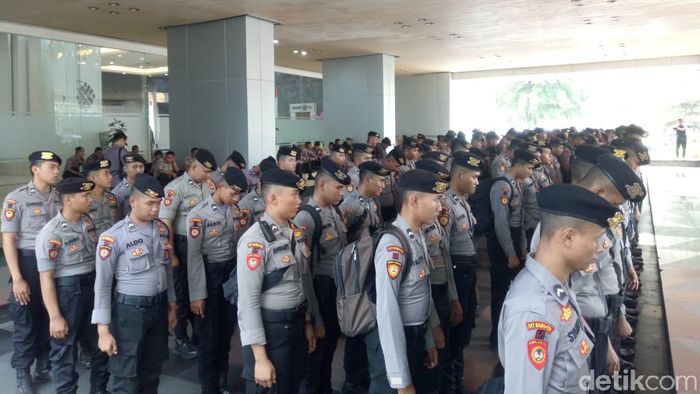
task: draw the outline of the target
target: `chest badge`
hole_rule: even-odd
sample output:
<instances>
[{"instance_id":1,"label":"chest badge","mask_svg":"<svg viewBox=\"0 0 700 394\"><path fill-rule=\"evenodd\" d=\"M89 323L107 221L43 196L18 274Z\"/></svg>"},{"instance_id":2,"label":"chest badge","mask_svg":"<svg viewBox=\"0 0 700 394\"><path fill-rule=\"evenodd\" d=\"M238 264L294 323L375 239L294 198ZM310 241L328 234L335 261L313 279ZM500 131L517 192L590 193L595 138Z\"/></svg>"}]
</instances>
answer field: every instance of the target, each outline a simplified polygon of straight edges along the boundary
<instances>
[{"instance_id":1,"label":"chest badge","mask_svg":"<svg viewBox=\"0 0 700 394\"><path fill-rule=\"evenodd\" d=\"M40 215L41 213L41 209L39 208L34 208L32 211L33 215Z\"/></svg>"},{"instance_id":2,"label":"chest badge","mask_svg":"<svg viewBox=\"0 0 700 394\"><path fill-rule=\"evenodd\" d=\"M144 253L144 249L142 248L137 248L132 251L132 255L135 257L139 257L140 256Z\"/></svg>"},{"instance_id":3,"label":"chest badge","mask_svg":"<svg viewBox=\"0 0 700 394\"><path fill-rule=\"evenodd\" d=\"M561 311L560 320L564 322L569 322L572 316L572 308L570 304L565 305L567 306L560 306Z\"/></svg>"},{"instance_id":4,"label":"chest badge","mask_svg":"<svg viewBox=\"0 0 700 394\"><path fill-rule=\"evenodd\" d=\"M220 234L218 229L215 228L210 230L209 235L212 237L216 237Z\"/></svg>"},{"instance_id":5,"label":"chest badge","mask_svg":"<svg viewBox=\"0 0 700 394\"><path fill-rule=\"evenodd\" d=\"M70 252L73 253L77 252L79 249L79 245L76 243L75 243L70 246Z\"/></svg>"},{"instance_id":6,"label":"chest badge","mask_svg":"<svg viewBox=\"0 0 700 394\"><path fill-rule=\"evenodd\" d=\"M239 219L239 223L242 227L243 226L247 225L248 221L247 218L243 217Z\"/></svg>"},{"instance_id":7,"label":"chest badge","mask_svg":"<svg viewBox=\"0 0 700 394\"><path fill-rule=\"evenodd\" d=\"M198 200L194 198L193 198L189 200L189 204L190 206L194 206L198 204Z\"/></svg>"},{"instance_id":8,"label":"chest badge","mask_svg":"<svg viewBox=\"0 0 700 394\"><path fill-rule=\"evenodd\" d=\"M289 263L291 259L292 258L288 255L285 255L282 259L282 263L286 264L290 264Z\"/></svg>"},{"instance_id":9,"label":"chest badge","mask_svg":"<svg viewBox=\"0 0 700 394\"><path fill-rule=\"evenodd\" d=\"M333 233L329 232L326 232L324 235L324 240L329 241L333 240L334 238Z\"/></svg>"},{"instance_id":10,"label":"chest badge","mask_svg":"<svg viewBox=\"0 0 700 394\"><path fill-rule=\"evenodd\" d=\"M532 365L538 370L542 370L546 364L548 355L547 351L548 347L548 343L543 340L536 340L529 340L527 344L528 350L529 359Z\"/></svg>"},{"instance_id":11,"label":"chest badge","mask_svg":"<svg viewBox=\"0 0 700 394\"><path fill-rule=\"evenodd\" d=\"M581 340L579 351L582 356L586 356L589 352L590 349L589 346L588 342L585 338Z\"/></svg>"},{"instance_id":12,"label":"chest badge","mask_svg":"<svg viewBox=\"0 0 700 394\"><path fill-rule=\"evenodd\" d=\"M441 213L438 217L438 220L440 224L442 227L446 227L448 225L449 219L448 215L442 214Z\"/></svg>"}]
</instances>

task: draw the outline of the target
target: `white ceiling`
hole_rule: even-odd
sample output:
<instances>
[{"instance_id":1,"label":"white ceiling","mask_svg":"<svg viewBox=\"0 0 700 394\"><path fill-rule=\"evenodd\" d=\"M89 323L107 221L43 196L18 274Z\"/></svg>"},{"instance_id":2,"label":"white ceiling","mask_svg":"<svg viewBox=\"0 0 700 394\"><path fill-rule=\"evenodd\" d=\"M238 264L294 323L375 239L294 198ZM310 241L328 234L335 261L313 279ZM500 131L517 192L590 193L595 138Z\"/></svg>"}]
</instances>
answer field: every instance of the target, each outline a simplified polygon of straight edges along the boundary
<instances>
[{"instance_id":1,"label":"white ceiling","mask_svg":"<svg viewBox=\"0 0 700 394\"><path fill-rule=\"evenodd\" d=\"M114 0L119 6L109 6L109 0L0 0L0 20L123 39L155 45L166 46L166 34L162 27L249 14L278 22L276 29L276 65L320 72L322 59L384 52L398 56L396 63L398 75L448 71L453 72L691 55L700 53L700 1L696 0L401 0L151 0ZM308 51L307 56L291 53L294 49Z\"/></svg>"}]
</instances>

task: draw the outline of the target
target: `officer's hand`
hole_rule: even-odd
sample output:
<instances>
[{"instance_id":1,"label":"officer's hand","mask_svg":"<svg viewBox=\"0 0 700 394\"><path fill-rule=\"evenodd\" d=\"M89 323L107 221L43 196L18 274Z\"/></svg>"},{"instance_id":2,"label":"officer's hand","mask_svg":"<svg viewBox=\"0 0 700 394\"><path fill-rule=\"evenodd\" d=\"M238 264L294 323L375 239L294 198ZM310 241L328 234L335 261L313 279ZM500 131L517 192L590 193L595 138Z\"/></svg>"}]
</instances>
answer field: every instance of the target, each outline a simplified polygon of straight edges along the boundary
<instances>
[{"instance_id":1,"label":"officer's hand","mask_svg":"<svg viewBox=\"0 0 700 394\"><path fill-rule=\"evenodd\" d=\"M117 355L117 346L114 337L109 333L106 334L100 334L98 341L98 346L101 351L107 353L108 356Z\"/></svg>"},{"instance_id":2,"label":"officer's hand","mask_svg":"<svg viewBox=\"0 0 700 394\"><path fill-rule=\"evenodd\" d=\"M316 348L316 334L314 328L312 324L305 324L305 333L308 345L308 351L307 351L309 354L314 352Z\"/></svg>"},{"instance_id":3,"label":"officer's hand","mask_svg":"<svg viewBox=\"0 0 700 394\"><path fill-rule=\"evenodd\" d=\"M168 316L168 327L171 332L175 327L177 322L177 307L175 303L171 303L170 305L169 303Z\"/></svg>"},{"instance_id":4,"label":"officer's hand","mask_svg":"<svg viewBox=\"0 0 700 394\"><path fill-rule=\"evenodd\" d=\"M12 284L12 290L15 298L20 305L28 305L30 301L30 297L31 291L29 286L27 282L22 278L16 280L13 279Z\"/></svg>"},{"instance_id":5,"label":"officer's hand","mask_svg":"<svg viewBox=\"0 0 700 394\"><path fill-rule=\"evenodd\" d=\"M437 348L434 347L427 350L425 365L428 369L432 369L436 367L438 363L438 352Z\"/></svg>"},{"instance_id":6,"label":"officer's hand","mask_svg":"<svg viewBox=\"0 0 700 394\"><path fill-rule=\"evenodd\" d=\"M615 375L620 369L620 361L618 356L612 347L609 342L608 347L606 365L607 365L606 369L609 375Z\"/></svg>"},{"instance_id":7,"label":"officer's hand","mask_svg":"<svg viewBox=\"0 0 700 394\"><path fill-rule=\"evenodd\" d=\"M200 318L204 318L205 304L205 300L195 300L190 303L191 307L191 310L193 314L200 317Z\"/></svg>"},{"instance_id":8,"label":"officer's hand","mask_svg":"<svg viewBox=\"0 0 700 394\"><path fill-rule=\"evenodd\" d=\"M461 305L458 300L455 300L451 302L451 317L450 319L452 326L456 326L462 323L463 319L463 311Z\"/></svg>"},{"instance_id":9,"label":"officer's hand","mask_svg":"<svg viewBox=\"0 0 700 394\"><path fill-rule=\"evenodd\" d=\"M402 389L398 389L398 394L415 394L416 392L415 388L412 384Z\"/></svg>"},{"instance_id":10,"label":"officer's hand","mask_svg":"<svg viewBox=\"0 0 700 394\"><path fill-rule=\"evenodd\" d=\"M276 374L275 369L271 362L268 358L263 359L255 361L255 368L254 375L256 384L265 388L271 388L276 382Z\"/></svg>"},{"instance_id":11,"label":"officer's hand","mask_svg":"<svg viewBox=\"0 0 700 394\"><path fill-rule=\"evenodd\" d=\"M629 276L628 289L633 290L635 291L639 289L639 279L637 273L634 269L629 269L628 272Z\"/></svg>"},{"instance_id":12,"label":"officer's hand","mask_svg":"<svg viewBox=\"0 0 700 394\"><path fill-rule=\"evenodd\" d=\"M520 260L518 256L513 256L508 258L508 267L512 269L515 269L519 267L520 265Z\"/></svg>"},{"instance_id":13,"label":"officer's hand","mask_svg":"<svg viewBox=\"0 0 700 394\"><path fill-rule=\"evenodd\" d=\"M631 336L633 332L632 328L627 320L625 316L621 315L618 321L618 325L617 329L618 331L618 335L621 337L627 337Z\"/></svg>"},{"instance_id":14,"label":"officer's hand","mask_svg":"<svg viewBox=\"0 0 700 394\"><path fill-rule=\"evenodd\" d=\"M179 260L175 253L170 253L170 259L172 267L178 267L180 264Z\"/></svg>"},{"instance_id":15,"label":"officer's hand","mask_svg":"<svg viewBox=\"0 0 700 394\"><path fill-rule=\"evenodd\" d=\"M322 324L316 327L315 328L315 335L317 339L324 339L326 335L325 326Z\"/></svg>"},{"instance_id":16,"label":"officer's hand","mask_svg":"<svg viewBox=\"0 0 700 394\"><path fill-rule=\"evenodd\" d=\"M62 316L59 316L50 320L50 337L57 339L63 339L67 336L69 328L67 322Z\"/></svg>"},{"instance_id":17,"label":"officer's hand","mask_svg":"<svg viewBox=\"0 0 700 394\"><path fill-rule=\"evenodd\" d=\"M432 331L433 339L437 348L440 349L444 348L445 344L445 337L443 332L440 326L438 326L432 329Z\"/></svg>"}]
</instances>

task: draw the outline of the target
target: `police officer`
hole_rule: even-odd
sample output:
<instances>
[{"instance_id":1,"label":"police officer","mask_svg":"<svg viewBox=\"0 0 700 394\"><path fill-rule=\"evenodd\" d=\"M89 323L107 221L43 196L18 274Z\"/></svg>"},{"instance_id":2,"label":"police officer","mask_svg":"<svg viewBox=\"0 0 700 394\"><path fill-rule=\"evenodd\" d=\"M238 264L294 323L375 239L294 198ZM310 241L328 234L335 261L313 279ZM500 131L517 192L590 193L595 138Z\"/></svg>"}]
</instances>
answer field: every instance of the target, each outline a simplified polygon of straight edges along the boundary
<instances>
[{"instance_id":1,"label":"police officer","mask_svg":"<svg viewBox=\"0 0 700 394\"><path fill-rule=\"evenodd\" d=\"M492 162L490 172L492 177L495 178L505 175L511 166L511 160L513 159L514 151L521 145L517 142L513 141L507 145L506 149L495 157Z\"/></svg>"},{"instance_id":2,"label":"police officer","mask_svg":"<svg viewBox=\"0 0 700 394\"><path fill-rule=\"evenodd\" d=\"M347 244L347 231L342 217L336 206L341 200L343 191L350 183L350 178L344 170L330 159L323 157L321 161L321 167L316 176L314 194L302 208L294 219L294 223L301 229L311 253L309 265L313 274L313 288L320 307L314 317L317 336L321 338L318 343L317 350L307 358L305 374L302 384L302 393L327 393L332 391L331 384L332 361L340 333L337 315L336 302L337 289L334 282L334 265L336 256Z\"/></svg>"},{"instance_id":3,"label":"police officer","mask_svg":"<svg viewBox=\"0 0 700 394\"><path fill-rule=\"evenodd\" d=\"M61 158L51 151L39 151L29 154L30 170L33 177L28 183L14 190L7 195L4 201L2 224L3 250L11 277L12 291L9 300L9 314L14 324L12 366L17 372L17 393L33 393L30 368L35 359L37 360L34 378L35 382L50 381L48 314L42 303L40 282L34 248L36 236L44 225L58 212L59 206L58 196L53 187L59 180Z\"/></svg>"},{"instance_id":4,"label":"police officer","mask_svg":"<svg viewBox=\"0 0 700 394\"><path fill-rule=\"evenodd\" d=\"M222 285L235 267L236 236L240 228L241 213L236 203L248 185L242 170L230 166L225 173L213 172L210 179L217 186L213 194L193 208L187 215L188 235L188 261L187 266L188 272L189 294L191 312L195 315L195 328L200 338L198 370L202 394L228 392L226 386L226 379L228 371L228 355L230 348L230 339L233 333L235 324L235 312L224 298Z\"/></svg>"},{"instance_id":5,"label":"police officer","mask_svg":"<svg viewBox=\"0 0 700 394\"><path fill-rule=\"evenodd\" d=\"M522 191L523 223L526 234L527 245L529 245L536 227L539 222L539 208L536 199L536 194L543 188L551 185L551 181L547 177L542 168L544 165L541 160L542 150L539 145L533 144L527 144L528 151L536 156L540 164L533 169L531 174L524 179L521 187Z\"/></svg>"},{"instance_id":6,"label":"police officer","mask_svg":"<svg viewBox=\"0 0 700 394\"><path fill-rule=\"evenodd\" d=\"M375 131L369 131L367 135L367 146L372 149L372 160L379 162L386 154L382 147L380 143L380 139L381 137L379 133Z\"/></svg>"},{"instance_id":7,"label":"police officer","mask_svg":"<svg viewBox=\"0 0 700 394\"><path fill-rule=\"evenodd\" d=\"M281 169L292 172L296 173L297 160L299 155L299 151L295 147L289 146L282 146L278 149L277 156L277 164Z\"/></svg>"},{"instance_id":8,"label":"police officer","mask_svg":"<svg viewBox=\"0 0 700 394\"><path fill-rule=\"evenodd\" d=\"M88 214L92 201L91 193L96 184L81 177L70 177L59 182L56 187L62 201L62 210L44 226L37 237L35 248L44 304L48 311L50 319L51 353L52 369L58 393L76 393L78 386L78 376L76 372L78 340L83 338L92 359L91 376L91 393L101 393L106 391L108 377L107 370L107 355L101 352L97 345L97 333L90 321L94 300L96 229ZM109 175L109 165L105 169Z\"/></svg>"},{"instance_id":9,"label":"police officer","mask_svg":"<svg viewBox=\"0 0 700 394\"><path fill-rule=\"evenodd\" d=\"M197 357L198 353L196 348L191 342L187 332L188 321L192 323L194 328L193 316L190 311L190 307L187 274L187 215L191 209L209 197L214 188L212 182L208 179L209 175L217 166L215 159L211 153L204 149L198 149L193 163L183 175L170 182L165 188L165 195L161 203L159 218L168 226L171 236L171 242L175 248L175 253L172 257L175 288L178 305L177 313L178 321L174 332L176 339L176 344L173 352L186 360Z\"/></svg>"},{"instance_id":10,"label":"police officer","mask_svg":"<svg viewBox=\"0 0 700 394\"><path fill-rule=\"evenodd\" d=\"M352 149L352 161L354 165L347 172L350 177L351 181L344 193L344 198L348 197L350 193L359 186L359 165L365 162L372 160L372 156L374 149L369 146L369 145L361 143L354 143Z\"/></svg>"},{"instance_id":11,"label":"police officer","mask_svg":"<svg viewBox=\"0 0 700 394\"><path fill-rule=\"evenodd\" d=\"M425 382L424 368L434 368L437 364L437 352L429 325L429 317L432 302L430 292L430 256L420 227L434 222L440 209L440 199L448 185L433 174L424 170L412 170L402 175L399 184L402 206L399 216L392 224L402 232L401 240L392 234L385 234L379 240L374 259L376 275L377 319L378 331L371 331L368 335L378 332L381 347L377 348L369 358L374 361L383 359L376 352L381 349L389 385L400 393L422 393Z\"/></svg>"},{"instance_id":12,"label":"police officer","mask_svg":"<svg viewBox=\"0 0 700 394\"><path fill-rule=\"evenodd\" d=\"M348 151L348 147L343 144L338 143L334 143L328 156L332 161L342 168L346 168L346 163Z\"/></svg>"},{"instance_id":13,"label":"police officer","mask_svg":"<svg viewBox=\"0 0 700 394\"><path fill-rule=\"evenodd\" d=\"M513 283L504 304L499 325L499 357L505 369L505 393L521 393L526 386L529 392L537 393L554 392L585 392L580 386L580 378L588 374L588 358L594 347L593 333L583 319L575 296L567 286L571 272L587 269L601 245L596 241L619 212L615 207L594 193L574 185L554 185L542 190L538 195L538 203L542 211L541 230L541 240L536 253L528 256L525 269L520 272Z\"/></svg>"},{"instance_id":14,"label":"police officer","mask_svg":"<svg viewBox=\"0 0 700 394\"><path fill-rule=\"evenodd\" d=\"M381 216L385 222L390 222L397 217L397 207L399 190L398 189L398 181L400 177L400 167L406 164L406 160L402 150L399 148L394 148L386 157L382 162L382 165L390 172L386 179L385 186L379 198L381 210Z\"/></svg>"},{"instance_id":15,"label":"police officer","mask_svg":"<svg viewBox=\"0 0 700 394\"><path fill-rule=\"evenodd\" d=\"M101 235L105 231L121 219L118 198L112 193L108 191L111 184L111 176L109 169L111 164L108 160L104 159L98 161L86 162L84 166L84 171L87 179L95 184L94 188L91 194L93 200L88 213L93 222L97 236Z\"/></svg>"},{"instance_id":16,"label":"police officer","mask_svg":"<svg viewBox=\"0 0 700 394\"><path fill-rule=\"evenodd\" d=\"M449 361L449 351L451 344L451 329L453 325L461 323L462 313L454 278L452 261L449 254L450 242L449 235L445 220L447 213L447 208L443 199L440 212L434 222L422 228L423 233L430 258L430 266L431 272L430 279L433 302L430 318L430 326L435 344L438 351L438 365L433 369L426 371L426 384L423 389L427 393L449 392L443 383ZM450 182L450 174L442 165L432 160L422 159L416 162L416 169L426 170L438 176L441 181Z\"/></svg>"},{"instance_id":17,"label":"police officer","mask_svg":"<svg viewBox=\"0 0 700 394\"><path fill-rule=\"evenodd\" d=\"M491 285L491 310L492 328L490 338L490 346L496 349L498 320L501 307L510 283L517 273L527 253L526 236L523 225L522 194L519 183L531 173L533 166L540 164L536 157L526 150L519 149L514 152L512 165L505 173L504 178L498 179L493 183L490 193L491 206L494 216L494 232L487 234L487 244L490 261Z\"/></svg>"},{"instance_id":18,"label":"police officer","mask_svg":"<svg viewBox=\"0 0 700 394\"><path fill-rule=\"evenodd\" d=\"M408 136L404 136L403 141L401 148L403 150L403 154L405 158L405 163L399 169L402 174L408 171L415 169L415 162L420 158L419 149L419 145L416 139Z\"/></svg>"},{"instance_id":19,"label":"police officer","mask_svg":"<svg viewBox=\"0 0 700 394\"><path fill-rule=\"evenodd\" d=\"M444 379L446 392L464 392L464 363L463 350L470 342L472 330L475 324L476 312L476 279L477 251L474 239L474 226L476 222L468 202L468 196L474 193L479 182L479 178L485 164L482 158L470 153L463 152L454 154L451 172L450 188L445 195L445 204L447 211L444 215L439 217L449 236L448 252L454 273L454 278L458 299L451 300L452 322L453 328L450 333L449 356L447 371ZM461 315L463 319L456 319Z\"/></svg>"},{"instance_id":20,"label":"police officer","mask_svg":"<svg viewBox=\"0 0 700 394\"><path fill-rule=\"evenodd\" d=\"M123 165L125 177L112 189L112 192L117 198L120 209L120 220L129 215L131 208L128 203L132 188L137 174L144 173L145 169L146 161L141 155L133 153L128 153L123 157L124 167Z\"/></svg>"},{"instance_id":21,"label":"police officer","mask_svg":"<svg viewBox=\"0 0 700 394\"><path fill-rule=\"evenodd\" d=\"M313 351L316 345L311 310L306 301L311 291L305 278L309 274L303 258L311 255L300 230L291 222L301 204L300 193L306 186L305 181L294 174L280 169L271 169L262 173L262 192L266 205L265 214L246 231L239 240L237 250L238 320L244 359L243 377L246 381L246 393L273 392L283 394L298 393L304 370L305 351Z\"/></svg>"},{"instance_id":22,"label":"police officer","mask_svg":"<svg viewBox=\"0 0 700 394\"><path fill-rule=\"evenodd\" d=\"M348 242L353 242L360 238L361 234L374 234L382 225L382 220L376 199L380 196L385 187L386 179L390 172L379 163L371 161L366 161L358 166L358 187L353 190L342 202L338 207L341 212L348 232L347 234Z\"/></svg>"},{"instance_id":23,"label":"police officer","mask_svg":"<svg viewBox=\"0 0 700 394\"><path fill-rule=\"evenodd\" d=\"M96 254L95 298L92 323L97 324L99 348L109 356L109 369L113 379L111 391L117 393L156 392L163 362L168 358L168 331L174 327L176 318L176 308L172 268L170 261L173 250L167 225L158 219L161 200L164 195L163 187L154 177L139 173L135 178L129 202L132 208L131 213L100 236Z\"/></svg>"},{"instance_id":24,"label":"police officer","mask_svg":"<svg viewBox=\"0 0 700 394\"><path fill-rule=\"evenodd\" d=\"M242 198L238 205L241 211L242 217L240 221L241 228L240 231L241 233L246 231L248 227L258 220L265 213L265 203L262 197L261 183L259 178L255 188L255 189ZM278 168L274 158L269 157L260 161L259 168L261 173L273 168Z\"/></svg>"}]
</instances>

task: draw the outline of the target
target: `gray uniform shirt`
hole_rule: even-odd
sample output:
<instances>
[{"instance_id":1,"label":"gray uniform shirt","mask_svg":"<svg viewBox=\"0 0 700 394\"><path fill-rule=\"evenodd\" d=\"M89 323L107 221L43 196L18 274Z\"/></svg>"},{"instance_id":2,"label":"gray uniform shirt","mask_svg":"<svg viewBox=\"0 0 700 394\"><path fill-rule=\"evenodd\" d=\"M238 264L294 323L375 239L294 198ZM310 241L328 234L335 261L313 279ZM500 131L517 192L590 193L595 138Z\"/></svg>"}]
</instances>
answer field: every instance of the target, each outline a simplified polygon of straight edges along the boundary
<instances>
[{"instance_id":1,"label":"gray uniform shirt","mask_svg":"<svg viewBox=\"0 0 700 394\"><path fill-rule=\"evenodd\" d=\"M92 318L92 324L107 324L111 323L112 285L116 278L116 291L122 294L140 296L154 296L166 291L170 303L175 301L172 270L170 263L170 254L174 252L169 240L169 232L167 226L158 219L142 225L134 224L130 217L126 217L108 230L99 237L96 258L95 300Z\"/></svg>"},{"instance_id":2,"label":"gray uniform shirt","mask_svg":"<svg viewBox=\"0 0 700 394\"><path fill-rule=\"evenodd\" d=\"M2 226L1 231L4 233L17 233L16 245L17 249L23 249L34 250L36 237L39 232L47 222L57 214L59 209L59 201L58 194L52 187L46 197L39 192L31 181L26 185L22 186L9 193L4 200L3 208Z\"/></svg>"},{"instance_id":3,"label":"gray uniform shirt","mask_svg":"<svg viewBox=\"0 0 700 394\"><path fill-rule=\"evenodd\" d=\"M106 191L101 201L93 200L90 210L88 213L94 224L98 236L111 227L118 221L121 219L121 214L117 197L112 193Z\"/></svg>"},{"instance_id":4,"label":"gray uniform shirt","mask_svg":"<svg viewBox=\"0 0 700 394\"><path fill-rule=\"evenodd\" d=\"M494 215L494 222L495 232L499 242L507 257L519 256L520 251L515 251L513 242L511 235L510 227L520 227L521 246L526 248L526 240L525 229L523 226L523 216L520 186L515 181L506 174L504 176L509 179L509 183L503 180L496 181L492 186L490 193L491 204Z\"/></svg>"},{"instance_id":5,"label":"gray uniform shirt","mask_svg":"<svg viewBox=\"0 0 700 394\"><path fill-rule=\"evenodd\" d=\"M95 248L97 237L92 220L86 215L77 223L68 222L60 212L45 225L37 236L35 249L37 260L37 267L39 272L54 271L54 278L73 276L93 272L95 268Z\"/></svg>"},{"instance_id":6,"label":"gray uniform shirt","mask_svg":"<svg viewBox=\"0 0 700 394\"><path fill-rule=\"evenodd\" d=\"M537 201L536 196L540 189L540 187L534 178L534 172L533 175L527 177L523 180L522 189L522 196L523 222L526 229L532 229L536 227L540 219L540 210Z\"/></svg>"},{"instance_id":7,"label":"gray uniform shirt","mask_svg":"<svg viewBox=\"0 0 700 394\"><path fill-rule=\"evenodd\" d=\"M379 198L380 204L383 207L395 207L396 201L399 194L398 187L398 182L401 173L397 171L387 176L386 181L386 185L381 194Z\"/></svg>"},{"instance_id":8,"label":"gray uniform shirt","mask_svg":"<svg viewBox=\"0 0 700 394\"><path fill-rule=\"evenodd\" d=\"M356 188L345 198L339 206L339 210L341 211L346 228L350 231L351 227L354 231L353 234L347 233L348 242L352 242L358 239L360 234L371 229L377 229L382 225L377 203L375 199L362 196Z\"/></svg>"},{"instance_id":9,"label":"gray uniform shirt","mask_svg":"<svg viewBox=\"0 0 700 394\"><path fill-rule=\"evenodd\" d=\"M465 196L457 196L451 188L445 194L445 205L448 209L446 217L439 215L439 220L447 221L446 227L450 237L449 247L450 247L449 253L452 255L459 255L472 256L476 255L476 249L473 237L473 231L476 220L472 214L470 207Z\"/></svg>"},{"instance_id":10,"label":"gray uniform shirt","mask_svg":"<svg viewBox=\"0 0 700 394\"><path fill-rule=\"evenodd\" d=\"M498 331L499 358L505 370L505 393L561 393L574 393L585 392L579 388L579 379L589 374L587 360L594 347L593 334L579 313L579 308L575 297L571 291L531 256L528 256L525 266L512 283L501 312Z\"/></svg>"},{"instance_id":11,"label":"gray uniform shirt","mask_svg":"<svg viewBox=\"0 0 700 394\"><path fill-rule=\"evenodd\" d=\"M205 263L219 263L231 261L235 257L236 249L236 233L239 229L240 211L237 206L228 206L215 203L214 198L210 196L191 210L187 216L188 230L188 257L187 264L189 291L190 300L202 300L207 298Z\"/></svg>"},{"instance_id":12,"label":"gray uniform shirt","mask_svg":"<svg viewBox=\"0 0 700 394\"><path fill-rule=\"evenodd\" d=\"M431 270L430 281L432 285L448 285L447 290L448 300L453 301L458 299L458 296L454 279L452 262L449 251L450 247L450 240L446 233L446 228L438 222L425 226L422 230L430 258L430 266ZM437 312L434 308L432 311L437 317Z\"/></svg>"},{"instance_id":13,"label":"gray uniform shirt","mask_svg":"<svg viewBox=\"0 0 700 394\"><path fill-rule=\"evenodd\" d=\"M492 178L500 177L501 176L505 176L508 170L511 166L511 162L509 158L503 153L501 153L495 157L491 166L491 174Z\"/></svg>"},{"instance_id":14,"label":"gray uniform shirt","mask_svg":"<svg viewBox=\"0 0 700 394\"><path fill-rule=\"evenodd\" d=\"M331 206L321 209L313 197L309 199L308 204L318 209L321 218L322 224L321 234L317 245L311 245L315 228L315 224L312 216L308 212L300 210L293 221L301 230L311 251L311 260L309 265L314 276L322 275L334 277L334 270L335 258L340 250L347 246L347 231L343 219L337 212L335 207Z\"/></svg>"},{"instance_id":15,"label":"gray uniform shirt","mask_svg":"<svg viewBox=\"0 0 700 394\"><path fill-rule=\"evenodd\" d=\"M429 254L422 234L414 232L400 215L392 224L405 233L410 245L413 261L406 261L404 246L394 235L385 235L380 239L375 254L377 321L380 341L386 365L387 377L392 388L404 388L412 383L406 351L404 326L414 326L426 323L429 317L431 301ZM431 330L427 330L425 337L426 349L435 347ZM411 264L409 275L402 283L402 271L406 269L406 264Z\"/></svg>"},{"instance_id":16,"label":"gray uniform shirt","mask_svg":"<svg viewBox=\"0 0 700 394\"><path fill-rule=\"evenodd\" d=\"M201 184L194 182L187 172L170 182L165 188L165 197L162 201L159 215L161 219L173 220L173 229L176 235L187 235L187 216L190 211L201 202L208 198L215 188L214 184L210 180Z\"/></svg>"},{"instance_id":17,"label":"gray uniform shirt","mask_svg":"<svg viewBox=\"0 0 700 394\"><path fill-rule=\"evenodd\" d=\"M116 187L113 188L111 192L116 196L120 212L120 219L122 219L130 214L131 208L129 201L129 197L132 189L132 186L125 177Z\"/></svg>"},{"instance_id":18,"label":"gray uniform shirt","mask_svg":"<svg viewBox=\"0 0 700 394\"><path fill-rule=\"evenodd\" d=\"M250 193L246 194L241 200L238 205L241 211L242 217L243 218L241 222L242 227L241 231L244 232L255 222L261 218L265 212L265 202L261 195L260 196L254 188Z\"/></svg>"},{"instance_id":19,"label":"gray uniform shirt","mask_svg":"<svg viewBox=\"0 0 700 394\"><path fill-rule=\"evenodd\" d=\"M110 160L111 164L110 169L110 173L112 176L112 187L115 187L122 179L121 175L124 164L124 156L128 153L125 147L121 147L112 146L104 151L104 158Z\"/></svg>"},{"instance_id":20,"label":"gray uniform shirt","mask_svg":"<svg viewBox=\"0 0 700 394\"><path fill-rule=\"evenodd\" d=\"M266 213L259 219L265 221L271 226L276 240L268 243L257 220L240 238L237 249L238 318L242 346L267 344L261 316L261 309L282 310L296 308L304 303L308 290L302 277L305 270L302 259L310 254L300 230L289 225L281 227ZM267 274L288 267L282 279L277 285L262 293L263 277ZM295 243L294 250L291 242Z\"/></svg>"}]
</instances>

